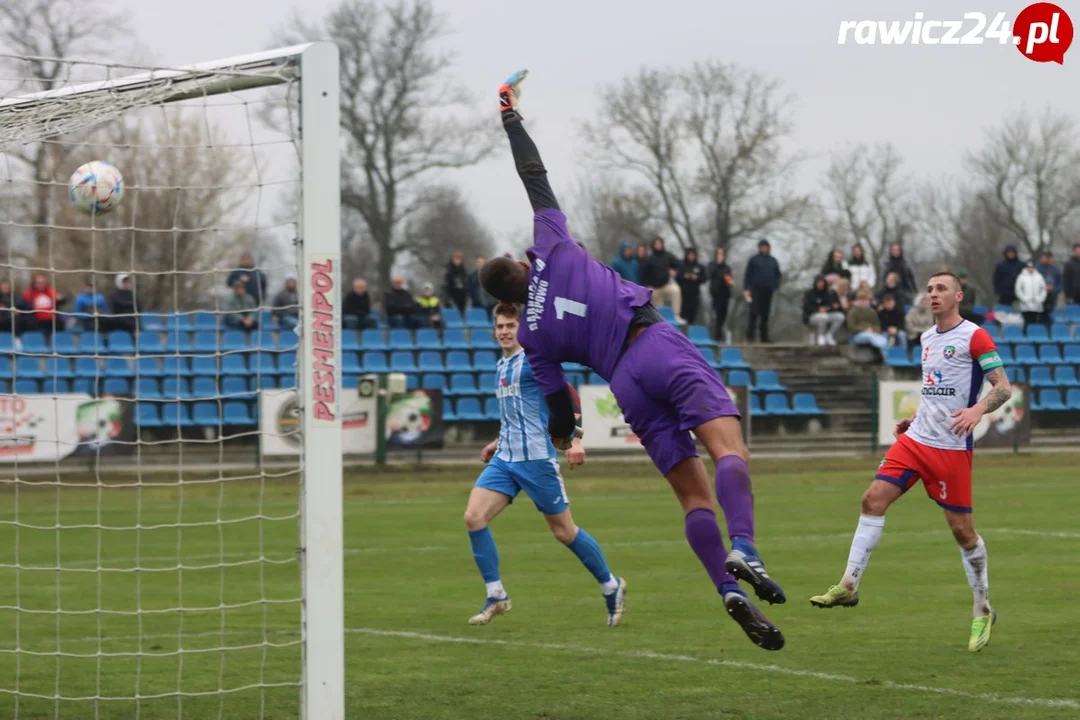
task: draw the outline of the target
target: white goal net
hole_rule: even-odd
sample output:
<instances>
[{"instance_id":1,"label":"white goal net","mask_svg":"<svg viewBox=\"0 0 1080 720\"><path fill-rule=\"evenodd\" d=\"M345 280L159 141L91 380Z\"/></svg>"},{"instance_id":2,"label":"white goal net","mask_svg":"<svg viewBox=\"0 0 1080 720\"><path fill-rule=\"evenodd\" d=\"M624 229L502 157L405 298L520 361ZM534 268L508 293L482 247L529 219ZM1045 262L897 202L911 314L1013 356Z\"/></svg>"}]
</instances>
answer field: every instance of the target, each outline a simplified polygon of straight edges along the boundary
<instances>
[{"instance_id":1,"label":"white goal net","mask_svg":"<svg viewBox=\"0 0 1080 720\"><path fill-rule=\"evenodd\" d=\"M0 718L344 718L342 581L339 257L338 54L332 43L314 44L169 70L0 55ZM73 173L95 160L116 167L123 179L106 189L121 200L105 213L79 205L72 193Z\"/></svg>"}]
</instances>

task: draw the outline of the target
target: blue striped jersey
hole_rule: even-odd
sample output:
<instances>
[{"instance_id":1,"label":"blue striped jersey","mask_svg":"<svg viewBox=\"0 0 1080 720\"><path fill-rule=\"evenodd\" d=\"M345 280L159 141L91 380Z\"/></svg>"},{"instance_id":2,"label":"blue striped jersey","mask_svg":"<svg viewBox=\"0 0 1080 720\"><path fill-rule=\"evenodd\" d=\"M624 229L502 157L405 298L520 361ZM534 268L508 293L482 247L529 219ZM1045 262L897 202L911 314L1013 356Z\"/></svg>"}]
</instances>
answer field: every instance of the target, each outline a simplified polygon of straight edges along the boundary
<instances>
[{"instance_id":1,"label":"blue striped jersey","mask_svg":"<svg viewBox=\"0 0 1080 720\"><path fill-rule=\"evenodd\" d=\"M546 400L522 349L513 355L499 358L496 365L496 395L499 400L501 420L496 457L506 462L519 462L557 458L557 454L547 431L549 412Z\"/></svg>"}]
</instances>

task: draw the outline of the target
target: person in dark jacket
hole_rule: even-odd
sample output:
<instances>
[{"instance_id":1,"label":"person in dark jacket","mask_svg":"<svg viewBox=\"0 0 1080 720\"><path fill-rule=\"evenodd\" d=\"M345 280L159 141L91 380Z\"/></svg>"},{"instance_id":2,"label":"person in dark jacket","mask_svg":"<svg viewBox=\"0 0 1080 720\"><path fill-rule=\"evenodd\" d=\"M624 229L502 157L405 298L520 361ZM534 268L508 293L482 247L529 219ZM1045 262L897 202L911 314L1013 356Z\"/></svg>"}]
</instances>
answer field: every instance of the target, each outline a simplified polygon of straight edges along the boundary
<instances>
[{"instance_id":1,"label":"person in dark jacket","mask_svg":"<svg viewBox=\"0 0 1080 720\"><path fill-rule=\"evenodd\" d=\"M609 266L625 280L636 284L640 284L640 270L638 261L634 254L634 247L629 241L623 241L620 245L619 253Z\"/></svg>"},{"instance_id":2,"label":"person in dark jacket","mask_svg":"<svg viewBox=\"0 0 1080 720\"><path fill-rule=\"evenodd\" d=\"M1061 269L1054 264L1053 253L1049 248L1041 253L1040 261L1036 266L1037 271L1042 275L1047 287L1047 296L1045 301L1042 322L1049 328L1052 324L1053 318L1062 289L1063 283L1063 277Z\"/></svg>"},{"instance_id":3,"label":"person in dark jacket","mask_svg":"<svg viewBox=\"0 0 1080 720\"><path fill-rule=\"evenodd\" d=\"M267 287L266 275L260 270L256 268L256 264L253 254L245 251L240 258L239 267L231 272L226 279L226 285L232 289L238 281L244 283L247 295L254 299L256 307L261 307L266 297Z\"/></svg>"},{"instance_id":4,"label":"person in dark jacket","mask_svg":"<svg viewBox=\"0 0 1080 720\"><path fill-rule=\"evenodd\" d=\"M11 335L20 335L22 330L21 315L20 311L25 311L29 308L23 303L22 299L13 292L11 282L3 279L0 283L0 334Z\"/></svg>"},{"instance_id":5,"label":"person in dark jacket","mask_svg":"<svg viewBox=\"0 0 1080 720\"><path fill-rule=\"evenodd\" d=\"M773 294L780 288L782 274L778 263L771 253L771 245L767 239L762 239L758 245L758 254L749 260L744 275L744 296L750 307L747 337L748 342L754 342L759 329L761 342L769 343L768 325Z\"/></svg>"},{"instance_id":6,"label":"person in dark jacket","mask_svg":"<svg viewBox=\"0 0 1080 720\"><path fill-rule=\"evenodd\" d=\"M677 310L681 310L681 294L679 286L674 280L679 263L676 257L665 249L663 238L657 237L652 240L652 251L640 265L640 284L653 290L653 304L657 307L667 305Z\"/></svg>"},{"instance_id":7,"label":"person in dark jacket","mask_svg":"<svg viewBox=\"0 0 1080 720\"><path fill-rule=\"evenodd\" d=\"M1073 245L1073 255L1065 265L1063 276L1063 289L1067 303L1080 304L1080 242Z\"/></svg>"},{"instance_id":8,"label":"person in dark jacket","mask_svg":"<svg viewBox=\"0 0 1080 720\"><path fill-rule=\"evenodd\" d=\"M899 286L907 298L912 298L918 291L917 281L912 267L903 254L903 249L900 243L891 243L889 253L884 262L881 269L880 277L886 278L890 272L896 272L900 278Z\"/></svg>"},{"instance_id":9,"label":"person in dark jacket","mask_svg":"<svg viewBox=\"0 0 1080 720\"><path fill-rule=\"evenodd\" d=\"M456 250L452 255L445 271L443 286L444 293L449 303L458 308L463 315L467 308L469 279L468 271L464 268L463 253Z\"/></svg>"},{"instance_id":10,"label":"person in dark jacket","mask_svg":"<svg viewBox=\"0 0 1080 720\"><path fill-rule=\"evenodd\" d=\"M497 300L483 289L479 276L480 270L487 260L485 256L477 256L475 260L475 268L469 275L468 281L469 295L472 306L483 308L490 319L492 318L492 313L493 309L497 304Z\"/></svg>"},{"instance_id":11,"label":"person in dark jacket","mask_svg":"<svg viewBox=\"0 0 1080 720\"><path fill-rule=\"evenodd\" d=\"M962 318L978 325L982 325L985 320L985 315L981 314L975 312L975 305L978 304L976 288L968 283L968 273L966 269L960 269L957 273L960 283L963 296L959 304L959 313Z\"/></svg>"},{"instance_id":12,"label":"person in dark jacket","mask_svg":"<svg viewBox=\"0 0 1080 720\"><path fill-rule=\"evenodd\" d=\"M274 297L272 301L272 317L283 329L292 329L298 326L299 320L299 298L296 273L291 272L286 274L283 287Z\"/></svg>"},{"instance_id":13,"label":"person in dark jacket","mask_svg":"<svg viewBox=\"0 0 1080 720\"><path fill-rule=\"evenodd\" d=\"M1024 268L1024 264L1019 258L1016 246L1010 245L1004 249L1003 260L996 265L993 275L993 289L999 303L1011 307L1016 301L1015 285L1017 279Z\"/></svg>"},{"instance_id":14,"label":"person in dark jacket","mask_svg":"<svg viewBox=\"0 0 1080 720\"><path fill-rule=\"evenodd\" d=\"M676 274L676 281L680 289L681 299L680 317L690 324L695 324L700 307L701 286L706 280L706 271L704 265L698 261L698 255L696 249L690 248L685 251L684 259L677 269Z\"/></svg>"},{"instance_id":15,"label":"person in dark jacket","mask_svg":"<svg viewBox=\"0 0 1080 720\"><path fill-rule=\"evenodd\" d=\"M131 276L125 272L117 275L114 281L115 287L110 300L111 316L109 325L113 330L125 330L133 334L136 332L140 307L134 290Z\"/></svg>"},{"instance_id":16,"label":"person in dark jacket","mask_svg":"<svg viewBox=\"0 0 1080 720\"><path fill-rule=\"evenodd\" d=\"M843 326L846 318L841 306L840 298L837 294L829 285L825 275L820 274L815 277L813 285L804 295L802 307L802 323L815 331L814 345L836 345L835 333Z\"/></svg>"},{"instance_id":17,"label":"person in dark jacket","mask_svg":"<svg viewBox=\"0 0 1080 720\"><path fill-rule=\"evenodd\" d=\"M851 280L852 274L844 257L843 251L837 248L833 248L823 265L820 274L824 276L827 284L831 286L839 279L843 277Z\"/></svg>"},{"instance_id":18,"label":"person in dark jacket","mask_svg":"<svg viewBox=\"0 0 1080 720\"><path fill-rule=\"evenodd\" d=\"M903 288L901 279L898 273L894 271L886 274L883 287L874 297L874 308L880 308L886 295L892 295L901 309L904 309L912 303L912 296Z\"/></svg>"},{"instance_id":19,"label":"person in dark jacket","mask_svg":"<svg viewBox=\"0 0 1080 720\"><path fill-rule=\"evenodd\" d=\"M426 316L422 313L413 296L405 287L404 277L399 275L392 278L391 283L391 290L384 295L383 305L390 327L395 328L405 327L411 329L416 329L427 324Z\"/></svg>"},{"instance_id":20,"label":"person in dark jacket","mask_svg":"<svg viewBox=\"0 0 1080 720\"><path fill-rule=\"evenodd\" d=\"M726 249L717 247L713 261L708 268L709 293L711 298L714 318L714 337L717 342L725 342L724 326L728 314L732 290L734 283L733 273L730 267L726 262Z\"/></svg>"},{"instance_id":21,"label":"person in dark jacket","mask_svg":"<svg viewBox=\"0 0 1080 720\"><path fill-rule=\"evenodd\" d=\"M371 311L371 300L366 281L357 277L353 282L351 291L344 296L342 303L342 316L345 327L354 326L362 330L377 328L377 321Z\"/></svg>"},{"instance_id":22,"label":"person in dark jacket","mask_svg":"<svg viewBox=\"0 0 1080 720\"><path fill-rule=\"evenodd\" d=\"M907 349L907 337L905 331L905 315L904 308L898 305L898 299L890 293L884 296L878 310L878 316L882 332L886 335L889 346L897 345L903 348Z\"/></svg>"}]
</instances>

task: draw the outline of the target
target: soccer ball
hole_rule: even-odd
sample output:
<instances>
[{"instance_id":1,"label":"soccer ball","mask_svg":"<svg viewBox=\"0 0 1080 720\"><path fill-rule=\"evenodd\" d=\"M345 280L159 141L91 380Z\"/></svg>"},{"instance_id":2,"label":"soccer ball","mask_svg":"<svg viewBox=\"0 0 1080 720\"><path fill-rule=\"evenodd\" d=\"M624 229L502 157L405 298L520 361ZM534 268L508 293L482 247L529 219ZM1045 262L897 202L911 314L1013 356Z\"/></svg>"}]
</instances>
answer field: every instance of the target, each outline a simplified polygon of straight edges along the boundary
<instances>
[{"instance_id":1,"label":"soccer ball","mask_svg":"<svg viewBox=\"0 0 1080 720\"><path fill-rule=\"evenodd\" d=\"M103 214L112 210L120 204L124 191L122 174L115 166L103 161L91 161L79 167L70 177L69 184L71 201L76 208L88 214Z\"/></svg>"}]
</instances>

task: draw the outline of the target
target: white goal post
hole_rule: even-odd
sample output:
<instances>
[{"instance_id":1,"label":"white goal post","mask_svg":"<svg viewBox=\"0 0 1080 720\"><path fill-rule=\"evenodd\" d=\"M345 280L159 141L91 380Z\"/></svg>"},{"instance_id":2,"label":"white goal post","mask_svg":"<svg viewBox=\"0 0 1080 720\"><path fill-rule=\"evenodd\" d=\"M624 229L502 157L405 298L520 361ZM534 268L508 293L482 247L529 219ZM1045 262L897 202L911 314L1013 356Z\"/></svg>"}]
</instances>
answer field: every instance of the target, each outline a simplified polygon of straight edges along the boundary
<instances>
[{"instance_id":1,"label":"white goal post","mask_svg":"<svg viewBox=\"0 0 1080 720\"><path fill-rule=\"evenodd\" d=\"M189 702L217 701L208 715L229 717L228 698L254 691L251 716L280 718L265 691L298 687L300 716L312 720L344 720L345 693L341 395L341 254L338 48L330 42L317 42L174 69L131 72L132 66L86 63L89 73L63 72L52 90L32 92L32 75L10 76L45 61L75 68L80 62L4 57L0 78L0 178L0 280L13 282L13 304L33 275L45 274L55 286L89 277L135 277L156 283L156 299L170 305L160 329L134 317L130 351L89 345L89 336L123 338L123 331L97 333L61 324L88 322L69 305L61 307L45 332L15 330L16 323L41 321L37 305L11 309L12 329L0 331L0 364L0 425L16 422L11 407L31 401L56 406L84 378L92 396L109 382L109 368L130 368L128 401L141 413L144 387L159 395L184 388L171 402L146 412L162 433L175 430L176 438L156 439L139 427L130 444L131 467L106 462L99 448L75 466L68 460L58 419L51 438L39 428L35 447L57 446L50 461L38 465L18 457L0 463L0 503L12 509L0 515L0 581L12 588L0 597L0 703L0 717L37 717L29 702L49 703L48 715L64 716L63 703L92 702L115 713L118 701L132 704L130 717L187 717ZM139 175L116 162L125 179L125 199L112 216L84 217L51 199L46 222L29 207L43 184L65 193L67 174L35 175L33 148L44 147L46 165L54 159L70 174L81 146L111 146L87 135L131 113L192 106L198 113L217 111L216 99L242 107L244 142L200 141L200 152L250 158L250 178L225 182L209 176L147 181L139 200ZM275 233L289 233L296 257L269 268L273 284L295 272L298 325L290 341L286 325L272 332L241 327L247 346L230 348L222 301L229 264L196 256L218 250L233 263L241 246ZM299 423L295 486L282 487L283 472L246 449L259 441L257 404L265 391L259 357L272 355L276 374L265 385L286 393L294 384ZM281 90L277 116L300 177L271 182L254 129L259 93ZM177 199L194 188L237 198L222 202L221 217L187 221ZM299 598L269 587L268 572L289 562L299 566ZM144 152L190 155L167 122ZM271 546L270 528L287 527L290 518L299 532L299 547L292 557ZM229 424L224 408L234 396L246 398L255 429ZM214 394L198 396L197 375L170 378L173 366L193 367L208 357L213 364L203 378ZM98 594L86 609L71 609L69 579L97 573L81 594ZM287 678L289 662L274 663L274 650L300 645L301 677ZM223 368L235 353L250 373L238 375L242 393L230 395ZM159 491L178 498L174 520L153 521ZM268 614L294 601L298 610L295 628L273 625ZM136 598L110 597L114 578L138 577ZM174 661L167 690L157 686L151 664L166 656ZM55 577L54 600L39 601L34 580L46 570ZM206 541L213 561L194 561L180 538ZM191 676L191 660L210 655L218 659L205 678ZM68 236L86 237L86 261L74 266ZM133 135L110 147L138 156L145 136ZM159 239L161 250L148 265L134 244ZM199 313L208 318L212 345L200 356ZM139 629L129 637L109 630L110 617ZM149 549L156 543L176 556L156 565ZM254 676L235 680L230 675L247 657ZM88 553L82 565L61 556L79 545ZM260 219L282 204L289 207L286 221ZM200 400L214 424L187 415ZM192 261L178 259L195 236L201 239ZM225 578L247 566L254 573L234 586ZM237 487L251 500L246 510L231 505ZM154 583L170 584L170 598L152 598ZM170 641L151 642L158 624L171 630ZM272 321L267 290L256 310ZM243 208L249 208L254 220L227 222ZM80 378L80 367L101 368L99 377ZM194 620L201 613L215 618L205 631ZM70 473L88 468L91 480L69 480ZM70 334L78 344L69 354L59 342ZM33 547L40 537L52 537L45 553ZM173 703L176 710L151 709L150 701ZM135 548L121 558L116 537ZM34 378L36 394L24 395L25 379ZM293 503L292 510L272 511L274 502ZM212 636L212 642L191 644L196 635ZM159 374L153 380L139 375L145 367ZM119 680L124 667L133 674L126 685ZM159 217L145 218L152 199ZM207 498L201 511L189 498ZM283 365L295 353L295 372ZM75 507L75 497L96 507ZM232 542L249 549L234 555ZM48 627L48 644L36 643ZM198 600L203 589L213 602Z\"/></svg>"}]
</instances>

